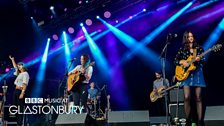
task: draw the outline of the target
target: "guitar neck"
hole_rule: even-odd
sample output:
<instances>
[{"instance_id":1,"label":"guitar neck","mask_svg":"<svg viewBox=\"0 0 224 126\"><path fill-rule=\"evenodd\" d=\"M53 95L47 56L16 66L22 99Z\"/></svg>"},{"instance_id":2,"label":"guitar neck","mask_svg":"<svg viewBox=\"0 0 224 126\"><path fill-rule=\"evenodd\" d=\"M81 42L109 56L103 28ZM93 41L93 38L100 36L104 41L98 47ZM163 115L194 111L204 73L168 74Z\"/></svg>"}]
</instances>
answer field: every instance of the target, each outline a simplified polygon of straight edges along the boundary
<instances>
[{"instance_id":1,"label":"guitar neck","mask_svg":"<svg viewBox=\"0 0 224 126\"><path fill-rule=\"evenodd\" d=\"M163 91L166 91L176 87L176 85L174 85L172 86L167 88Z\"/></svg>"},{"instance_id":2,"label":"guitar neck","mask_svg":"<svg viewBox=\"0 0 224 126\"><path fill-rule=\"evenodd\" d=\"M164 92L172 89L181 85L180 81L179 83L178 81L176 84L165 89Z\"/></svg>"},{"instance_id":3,"label":"guitar neck","mask_svg":"<svg viewBox=\"0 0 224 126\"><path fill-rule=\"evenodd\" d=\"M208 50L199 55L199 57L202 57L209 53L211 50L212 52L212 49L208 49ZM191 64L196 61L196 57L190 61L189 64Z\"/></svg>"}]
</instances>

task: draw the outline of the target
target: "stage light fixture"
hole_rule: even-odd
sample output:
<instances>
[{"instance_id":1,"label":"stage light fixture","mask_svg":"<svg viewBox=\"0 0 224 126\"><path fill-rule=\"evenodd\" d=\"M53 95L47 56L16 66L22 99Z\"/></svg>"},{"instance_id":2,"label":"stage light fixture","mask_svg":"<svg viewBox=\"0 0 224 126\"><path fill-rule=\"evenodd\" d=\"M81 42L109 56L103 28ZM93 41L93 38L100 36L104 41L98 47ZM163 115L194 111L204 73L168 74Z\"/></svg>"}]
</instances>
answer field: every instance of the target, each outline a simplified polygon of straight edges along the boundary
<instances>
[{"instance_id":1,"label":"stage light fixture","mask_svg":"<svg viewBox=\"0 0 224 126\"><path fill-rule=\"evenodd\" d=\"M52 36L53 40L57 41L58 40L58 36L55 34L53 35Z\"/></svg>"},{"instance_id":2,"label":"stage light fixture","mask_svg":"<svg viewBox=\"0 0 224 126\"><path fill-rule=\"evenodd\" d=\"M107 12L104 12L104 17L106 18L110 18L111 17L111 13L109 11L105 11Z\"/></svg>"},{"instance_id":3,"label":"stage light fixture","mask_svg":"<svg viewBox=\"0 0 224 126\"><path fill-rule=\"evenodd\" d=\"M74 32L74 28L73 27L69 27L68 29L68 33L73 34Z\"/></svg>"},{"instance_id":4,"label":"stage light fixture","mask_svg":"<svg viewBox=\"0 0 224 126\"><path fill-rule=\"evenodd\" d=\"M92 25L92 20L91 19L87 19L85 22L87 26L88 24L88 26Z\"/></svg>"},{"instance_id":5,"label":"stage light fixture","mask_svg":"<svg viewBox=\"0 0 224 126\"><path fill-rule=\"evenodd\" d=\"M50 8L50 10L54 10L54 6L50 6L49 10Z\"/></svg>"}]
</instances>

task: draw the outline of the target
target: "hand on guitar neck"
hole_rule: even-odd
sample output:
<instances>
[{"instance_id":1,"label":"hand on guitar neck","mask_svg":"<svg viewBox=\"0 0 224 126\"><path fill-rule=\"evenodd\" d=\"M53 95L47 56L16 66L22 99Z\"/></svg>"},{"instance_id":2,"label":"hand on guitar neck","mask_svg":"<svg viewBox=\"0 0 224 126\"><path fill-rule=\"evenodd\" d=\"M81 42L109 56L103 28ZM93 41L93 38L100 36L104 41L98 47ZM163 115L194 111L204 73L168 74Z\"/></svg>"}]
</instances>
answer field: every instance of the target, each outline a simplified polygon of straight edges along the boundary
<instances>
[{"instance_id":1,"label":"hand on guitar neck","mask_svg":"<svg viewBox=\"0 0 224 126\"><path fill-rule=\"evenodd\" d=\"M184 59L179 61L179 64L181 64L176 66L175 75L177 80L180 81L186 80L190 73L190 72L195 70L196 68L196 66L194 64L195 61L200 61L201 58L199 57L202 57L209 53L209 52L213 51L217 52L215 51L219 51L222 46L221 44L216 44L218 45L215 45L211 48L210 48L201 54L196 57L191 55L192 56L189 56L185 61Z\"/></svg>"},{"instance_id":2,"label":"hand on guitar neck","mask_svg":"<svg viewBox=\"0 0 224 126\"><path fill-rule=\"evenodd\" d=\"M189 67L190 65L188 61L186 60L181 60L179 64L183 65L185 68ZM201 58L198 56L195 58L195 61L200 61Z\"/></svg>"},{"instance_id":3,"label":"hand on guitar neck","mask_svg":"<svg viewBox=\"0 0 224 126\"><path fill-rule=\"evenodd\" d=\"M153 90L150 94L150 98L151 102L155 102L157 99L162 98L165 94L165 92L170 90L176 87L180 86L181 82L177 82L176 84L170 87L167 87L167 88L164 86L163 86L156 90Z\"/></svg>"}]
</instances>

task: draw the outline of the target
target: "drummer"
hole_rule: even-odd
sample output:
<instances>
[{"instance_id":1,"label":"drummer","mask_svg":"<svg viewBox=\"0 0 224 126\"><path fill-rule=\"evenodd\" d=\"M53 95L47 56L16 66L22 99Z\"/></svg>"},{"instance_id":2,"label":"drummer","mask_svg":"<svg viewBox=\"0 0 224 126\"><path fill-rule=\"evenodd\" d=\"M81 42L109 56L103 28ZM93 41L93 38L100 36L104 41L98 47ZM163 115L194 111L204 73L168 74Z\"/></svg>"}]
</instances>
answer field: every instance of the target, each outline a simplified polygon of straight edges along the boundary
<instances>
[{"instance_id":1,"label":"drummer","mask_svg":"<svg viewBox=\"0 0 224 126\"><path fill-rule=\"evenodd\" d=\"M88 90L88 102L92 102L96 101L97 95L98 95L98 91L95 87L95 83L93 82L90 83L90 88Z\"/></svg>"}]
</instances>

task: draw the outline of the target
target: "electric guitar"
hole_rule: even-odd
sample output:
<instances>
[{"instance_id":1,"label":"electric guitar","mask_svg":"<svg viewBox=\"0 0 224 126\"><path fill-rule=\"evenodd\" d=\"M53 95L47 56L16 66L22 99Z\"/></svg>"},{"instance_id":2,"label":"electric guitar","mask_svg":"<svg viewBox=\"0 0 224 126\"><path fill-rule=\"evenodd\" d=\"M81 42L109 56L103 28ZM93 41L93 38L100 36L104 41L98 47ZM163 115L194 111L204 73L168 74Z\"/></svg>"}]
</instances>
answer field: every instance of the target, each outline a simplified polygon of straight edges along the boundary
<instances>
[{"instance_id":1,"label":"electric guitar","mask_svg":"<svg viewBox=\"0 0 224 126\"><path fill-rule=\"evenodd\" d=\"M184 67L183 65L177 65L176 68L175 73L175 77L176 77L178 81L182 81L186 79L187 79L187 76L188 78L190 72L195 70L196 69L196 65L195 67L194 62L196 61L196 57L192 56L189 56L187 60L181 60L183 61L187 61L189 65L188 67ZM219 51L222 46L221 44L216 44L218 45L215 45L211 48L210 48L206 51L199 55L198 57L202 57L212 51L217 52L215 51Z\"/></svg>"},{"instance_id":2,"label":"electric guitar","mask_svg":"<svg viewBox=\"0 0 224 126\"><path fill-rule=\"evenodd\" d=\"M80 77L81 73L81 71L76 71L75 73L68 76L67 83L67 91L70 91L78 85L78 82L82 81L82 78ZM95 63L96 62L91 62L88 66L85 67L85 71L89 66L93 66Z\"/></svg>"},{"instance_id":3,"label":"electric guitar","mask_svg":"<svg viewBox=\"0 0 224 126\"><path fill-rule=\"evenodd\" d=\"M162 98L165 94L165 92L172 89L181 85L181 82L177 82L176 84L172 86L165 89L165 87L164 86L160 88L156 91L152 91L150 94L150 98L151 102L155 102L157 99Z\"/></svg>"}]
</instances>

